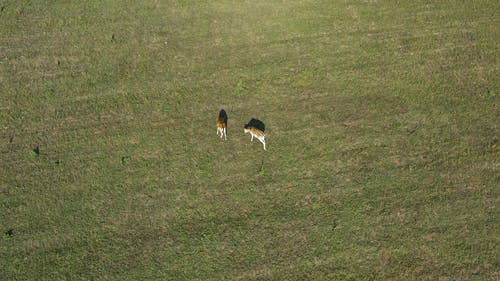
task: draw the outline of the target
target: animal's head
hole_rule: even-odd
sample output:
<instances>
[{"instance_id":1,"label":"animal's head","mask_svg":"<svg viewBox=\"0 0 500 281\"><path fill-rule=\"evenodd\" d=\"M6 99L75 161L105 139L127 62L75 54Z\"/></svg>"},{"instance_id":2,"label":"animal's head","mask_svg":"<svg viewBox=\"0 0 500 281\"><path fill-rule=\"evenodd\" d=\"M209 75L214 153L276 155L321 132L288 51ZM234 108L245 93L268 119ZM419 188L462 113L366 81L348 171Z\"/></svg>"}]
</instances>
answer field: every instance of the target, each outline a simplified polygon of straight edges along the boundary
<instances>
[{"instance_id":1,"label":"animal's head","mask_svg":"<svg viewBox=\"0 0 500 281\"><path fill-rule=\"evenodd\" d=\"M227 120L227 114L224 109L221 109L219 113L219 118L221 118L225 120Z\"/></svg>"},{"instance_id":2,"label":"animal's head","mask_svg":"<svg viewBox=\"0 0 500 281\"><path fill-rule=\"evenodd\" d=\"M250 127L247 123L245 126L244 124L244 133L246 133L250 132Z\"/></svg>"}]
</instances>

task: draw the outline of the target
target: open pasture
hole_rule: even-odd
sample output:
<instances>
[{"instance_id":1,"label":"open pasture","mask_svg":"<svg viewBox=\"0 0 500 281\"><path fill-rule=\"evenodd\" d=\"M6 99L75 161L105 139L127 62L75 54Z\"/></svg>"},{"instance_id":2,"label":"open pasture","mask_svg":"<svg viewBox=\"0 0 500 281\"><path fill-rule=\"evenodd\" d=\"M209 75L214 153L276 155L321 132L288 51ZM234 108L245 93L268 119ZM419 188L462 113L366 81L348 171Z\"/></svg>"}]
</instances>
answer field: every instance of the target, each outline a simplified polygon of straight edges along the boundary
<instances>
[{"instance_id":1,"label":"open pasture","mask_svg":"<svg viewBox=\"0 0 500 281\"><path fill-rule=\"evenodd\" d=\"M130 1L0 1L0 248L0 280L500 280L499 167L499 72L500 2L496 1L298 0ZM265 121L268 152L243 132L243 126L253 117ZM217 137L215 122L221 107L228 112L227 142Z\"/></svg>"}]
</instances>

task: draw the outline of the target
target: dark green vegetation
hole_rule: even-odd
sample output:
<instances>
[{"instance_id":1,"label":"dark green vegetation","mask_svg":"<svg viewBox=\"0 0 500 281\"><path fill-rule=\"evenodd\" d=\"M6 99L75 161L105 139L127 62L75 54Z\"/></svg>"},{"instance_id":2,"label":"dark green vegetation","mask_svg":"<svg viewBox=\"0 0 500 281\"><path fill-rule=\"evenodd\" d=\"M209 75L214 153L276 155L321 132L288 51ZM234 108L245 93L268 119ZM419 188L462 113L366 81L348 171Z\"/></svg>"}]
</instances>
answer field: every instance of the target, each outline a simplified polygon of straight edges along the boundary
<instances>
[{"instance_id":1,"label":"dark green vegetation","mask_svg":"<svg viewBox=\"0 0 500 281\"><path fill-rule=\"evenodd\" d=\"M0 252L0 280L422 280L492 280L500 278L499 243L499 73L500 3L496 1L295 0L285 1L8 1L0 2ZM269 150L264 152L260 143L243 134L243 124L254 117L266 122ZM217 139L215 121L221 107L229 114L228 142Z\"/></svg>"}]
</instances>

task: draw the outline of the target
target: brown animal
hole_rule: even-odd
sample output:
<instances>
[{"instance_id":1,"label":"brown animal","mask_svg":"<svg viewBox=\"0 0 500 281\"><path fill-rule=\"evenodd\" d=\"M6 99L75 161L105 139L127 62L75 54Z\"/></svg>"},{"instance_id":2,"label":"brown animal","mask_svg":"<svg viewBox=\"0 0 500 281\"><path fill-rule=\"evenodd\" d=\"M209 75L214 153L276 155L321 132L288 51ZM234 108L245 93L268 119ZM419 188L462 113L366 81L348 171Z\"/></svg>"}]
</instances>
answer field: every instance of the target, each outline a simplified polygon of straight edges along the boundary
<instances>
[{"instance_id":1,"label":"brown animal","mask_svg":"<svg viewBox=\"0 0 500 281\"><path fill-rule=\"evenodd\" d=\"M251 142L255 136L263 145L264 150L268 150L266 148L266 143L264 131L265 126L264 125L261 121L256 119L252 119L249 123L244 126L244 133L250 133L251 137Z\"/></svg>"},{"instance_id":2,"label":"brown animal","mask_svg":"<svg viewBox=\"0 0 500 281\"><path fill-rule=\"evenodd\" d=\"M219 116L216 123L217 127L217 134L218 136L220 132L220 138L223 138L223 136L226 141L227 139L227 115L224 109L223 109L219 112Z\"/></svg>"}]
</instances>

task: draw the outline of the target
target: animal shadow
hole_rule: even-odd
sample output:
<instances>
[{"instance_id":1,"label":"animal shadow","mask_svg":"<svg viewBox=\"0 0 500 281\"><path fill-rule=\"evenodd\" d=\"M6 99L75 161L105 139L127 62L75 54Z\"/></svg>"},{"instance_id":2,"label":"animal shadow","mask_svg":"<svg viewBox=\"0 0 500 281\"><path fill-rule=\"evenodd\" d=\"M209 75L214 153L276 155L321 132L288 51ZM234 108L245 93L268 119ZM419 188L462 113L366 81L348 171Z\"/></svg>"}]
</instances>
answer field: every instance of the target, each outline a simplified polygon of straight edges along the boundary
<instances>
[{"instance_id":1,"label":"animal shadow","mask_svg":"<svg viewBox=\"0 0 500 281\"><path fill-rule=\"evenodd\" d=\"M261 121L257 119L253 118L245 125L246 128L251 127L257 128L258 129L263 132L265 132L265 124Z\"/></svg>"}]
</instances>

